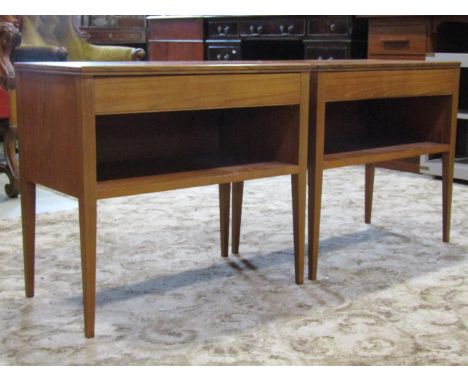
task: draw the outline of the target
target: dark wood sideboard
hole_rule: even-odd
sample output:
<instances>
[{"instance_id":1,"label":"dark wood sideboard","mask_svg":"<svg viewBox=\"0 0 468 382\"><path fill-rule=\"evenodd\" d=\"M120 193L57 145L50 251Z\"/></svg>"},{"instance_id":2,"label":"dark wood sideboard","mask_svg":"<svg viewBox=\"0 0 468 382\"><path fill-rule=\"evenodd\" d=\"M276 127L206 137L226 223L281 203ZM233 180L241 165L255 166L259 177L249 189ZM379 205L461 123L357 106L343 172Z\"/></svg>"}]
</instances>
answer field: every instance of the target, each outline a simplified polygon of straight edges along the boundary
<instances>
[{"instance_id":1,"label":"dark wood sideboard","mask_svg":"<svg viewBox=\"0 0 468 382\"><path fill-rule=\"evenodd\" d=\"M171 17L151 16L147 18L147 48L149 60L217 60L221 61L271 59L336 59L365 58L367 54L367 20L349 16L275 16Z\"/></svg>"}]
</instances>

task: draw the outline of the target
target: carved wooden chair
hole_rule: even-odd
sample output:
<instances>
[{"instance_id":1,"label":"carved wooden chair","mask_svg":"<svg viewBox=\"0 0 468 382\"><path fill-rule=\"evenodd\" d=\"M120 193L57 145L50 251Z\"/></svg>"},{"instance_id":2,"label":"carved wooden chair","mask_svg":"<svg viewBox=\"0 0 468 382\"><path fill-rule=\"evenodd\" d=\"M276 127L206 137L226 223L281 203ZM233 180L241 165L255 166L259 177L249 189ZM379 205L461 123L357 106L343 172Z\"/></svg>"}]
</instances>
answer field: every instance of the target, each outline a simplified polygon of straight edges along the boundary
<instances>
[{"instance_id":1,"label":"carved wooden chair","mask_svg":"<svg viewBox=\"0 0 468 382\"><path fill-rule=\"evenodd\" d=\"M0 16L0 124L4 130L3 139L5 162L0 164L0 173L7 173L10 183L5 186L5 193L12 198L19 194L19 169L16 151L16 106L14 86L15 72L11 61L60 61L64 60L81 61L123 61L140 60L144 58L145 51L139 48L110 46L99 46L91 44L86 41L86 34L79 31L76 23L77 19L75 16L46 16L37 15L19 17L19 21L14 16Z\"/></svg>"},{"instance_id":2,"label":"carved wooden chair","mask_svg":"<svg viewBox=\"0 0 468 382\"><path fill-rule=\"evenodd\" d=\"M14 19L11 19L6 16L1 16L0 19L0 122L4 130L3 137L3 142L5 161L0 164L0 173L4 173L8 176L10 183L5 186L5 191L8 196L13 197L19 195L19 168L16 156L16 106L14 89L15 83L15 74L13 66L10 60L11 51L20 43L20 34L18 28L13 24Z\"/></svg>"}]
</instances>

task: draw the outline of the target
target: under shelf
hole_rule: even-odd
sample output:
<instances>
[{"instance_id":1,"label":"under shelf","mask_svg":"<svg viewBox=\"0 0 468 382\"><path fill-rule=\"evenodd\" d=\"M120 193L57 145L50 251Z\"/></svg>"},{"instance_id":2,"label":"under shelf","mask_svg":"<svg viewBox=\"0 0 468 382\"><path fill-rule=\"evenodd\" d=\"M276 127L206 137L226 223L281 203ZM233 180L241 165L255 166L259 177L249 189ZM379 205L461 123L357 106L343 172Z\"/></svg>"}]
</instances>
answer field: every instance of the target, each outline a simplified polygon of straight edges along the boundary
<instances>
[{"instance_id":1,"label":"under shelf","mask_svg":"<svg viewBox=\"0 0 468 382\"><path fill-rule=\"evenodd\" d=\"M374 163L413 157L423 155L438 154L450 151L450 145L432 142L416 142L418 143L413 143L374 148L363 149L330 154L326 154L324 157L324 168L327 169L347 166L352 165Z\"/></svg>"},{"instance_id":2,"label":"under shelf","mask_svg":"<svg viewBox=\"0 0 468 382\"><path fill-rule=\"evenodd\" d=\"M113 197L133 195L137 194L164 191L175 189L227 183L259 178L293 174L297 174L300 166L282 162L270 161L272 162L261 162L227 166L214 167L206 169L183 171L154 175L97 181L97 198L100 199Z\"/></svg>"}]
</instances>

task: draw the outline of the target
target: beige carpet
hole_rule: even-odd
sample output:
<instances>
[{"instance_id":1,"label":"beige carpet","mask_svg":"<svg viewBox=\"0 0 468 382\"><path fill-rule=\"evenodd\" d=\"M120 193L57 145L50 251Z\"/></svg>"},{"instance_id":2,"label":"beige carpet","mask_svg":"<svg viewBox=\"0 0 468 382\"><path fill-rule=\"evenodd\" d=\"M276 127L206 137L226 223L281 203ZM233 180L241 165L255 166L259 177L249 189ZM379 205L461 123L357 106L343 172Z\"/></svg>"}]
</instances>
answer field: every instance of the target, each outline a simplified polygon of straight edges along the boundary
<instances>
[{"instance_id":1,"label":"beige carpet","mask_svg":"<svg viewBox=\"0 0 468 382\"><path fill-rule=\"evenodd\" d=\"M354 167L325 172L318 282L294 285L290 182L288 176L246 183L240 255L224 260L219 255L217 186L101 201L98 207L98 251L96 337L90 340L83 338L81 295L81 281L77 211L38 215L37 231L36 297L26 300L23 289L21 229L19 220L0 219L0 363L7 365L91 364L212 365L240 364L293 365L468 364L468 191L466 185L454 184L452 244L441 242L441 182L428 177L381 170L377 170L373 225L363 224L363 168Z\"/></svg>"}]
</instances>

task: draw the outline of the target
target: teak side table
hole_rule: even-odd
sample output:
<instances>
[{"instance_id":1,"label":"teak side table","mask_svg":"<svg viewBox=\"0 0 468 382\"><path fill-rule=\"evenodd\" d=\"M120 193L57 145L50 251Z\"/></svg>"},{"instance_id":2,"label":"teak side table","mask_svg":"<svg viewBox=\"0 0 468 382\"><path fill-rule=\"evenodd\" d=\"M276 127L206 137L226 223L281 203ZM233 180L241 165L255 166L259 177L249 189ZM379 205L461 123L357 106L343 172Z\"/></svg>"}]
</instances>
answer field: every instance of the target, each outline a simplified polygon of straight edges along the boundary
<instances>
[{"instance_id":1,"label":"teak side table","mask_svg":"<svg viewBox=\"0 0 468 382\"><path fill-rule=\"evenodd\" d=\"M173 63L169 62L96 63L76 62L54 63L17 63L17 78L24 262L26 296L34 296L35 222L35 187L39 184L78 198L79 209L85 337L93 337L95 321L96 247L96 205L98 199L206 185L219 184L221 233L221 254L227 257L228 245L230 184L251 179L284 175L292 175L292 187L296 283L302 283L304 271L305 217L309 92L309 65L299 62L242 62L235 64L200 62Z\"/></svg>"},{"instance_id":2,"label":"teak side table","mask_svg":"<svg viewBox=\"0 0 468 382\"><path fill-rule=\"evenodd\" d=\"M309 279L316 280L318 263L320 218L323 170L361 164L365 164L365 223L371 223L372 200L375 166L379 162L407 158L423 155L441 155L443 162L443 193L442 197L443 215L443 241L449 242L454 156L455 152L456 120L460 69L459 63L407 61L349 60L332 61L308 61L311 74L309 124L308 181L308 231ZM239 182L233 186L232 251L238 254L241 219L243 184Z\"/></svg>"}]
</instances>

